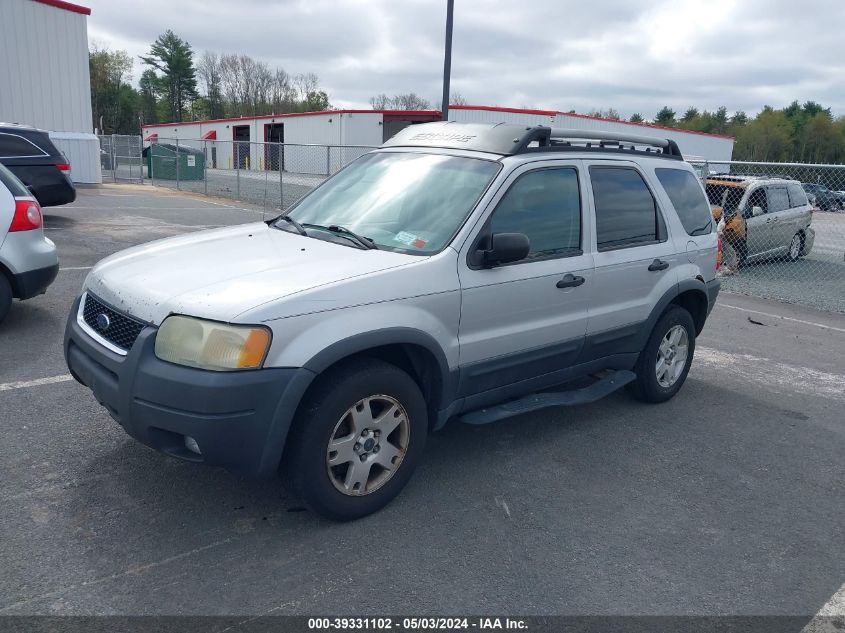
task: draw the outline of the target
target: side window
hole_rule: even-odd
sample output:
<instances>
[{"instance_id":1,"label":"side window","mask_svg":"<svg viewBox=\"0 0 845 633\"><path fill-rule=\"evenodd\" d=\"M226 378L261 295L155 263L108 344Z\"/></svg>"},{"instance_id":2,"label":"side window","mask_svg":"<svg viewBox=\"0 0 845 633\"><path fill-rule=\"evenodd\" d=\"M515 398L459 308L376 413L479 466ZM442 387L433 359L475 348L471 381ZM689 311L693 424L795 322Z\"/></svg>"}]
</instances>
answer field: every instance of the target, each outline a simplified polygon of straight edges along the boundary
<instances>
[{"instance_id":1,"label":"side window","mask_svg":"<svg viewBox=\"0 0 845 633\"><path fill-rule=\"evenodd\" d=\"M509 189L499 203L493 214L490 226L491 233L519 232L527 235L530 241L529 260L539 258L579 253L581 245L581 206L577 171L572 168L550 168L530 172L519 177Z\"/></svg>"},{"instance_id":2,"label":"side window","mask_svg":"<svg viewBox=\"0 0 845 633\"><path fill-rule=\"evenodd\" d=\"M19 157L42 156L48 155L43 150L27 139L19 135L4 133L0 133L0 157Z\"/></svg>"},{"instance_id":3,"label":"side window","mask_svg":"<svg viewBox=\"0 0 845 633\"><path fill-rule=\"evenodd\" d=\"M790 184L787 188L788 191L790 207L792 208L807 205L808 201L806 194L799 184Z\"/></svg>"},{"instance_id":4,"label":"side window","mask_svg":"<svg viewBox=\"0 0 845 633\"><path fill-rule=\"evenodd\" d=\"M711 213L708 201L698 180L693 173L686 170L659 168L654 171L672 203L687 234L691 236L702 235L710 233L712 229Z\"/></svg>"},{"instance_id":5,"label":"side window","mask_svg":"<svg viewBox=\"0 0 845 633\"><path fill-rule=\"evenodd\" d=\"M599 251L636 246L665 240L665 228L654 199L648 187L640 174L632 168L602 167L590 167L590 175L594 197L596 221L597 245Z\"/></svg>"},{"instance_id":6,"label":"side window","mask_svg":"<svg viewBox=\"0 0 845 633\"><path fill-rule=\"evenodd\" d=\"M768 209L768 213L773 213L788 210L790 205L786 187L767 187L769 208Z\"/></svg>"},{"instance_id":7,"label":"side window","mask_svg":"<svg viewBox=\"0 0 845 633\"><path fill-rule=\"evenodd\" d=\"M761 187L753 191L749 196L744 215L746 217L751 217L752 213L752 207L757 206L761 207L764 213L768 213L768 204L765 189Z\"/></svg>"}]
</instances>

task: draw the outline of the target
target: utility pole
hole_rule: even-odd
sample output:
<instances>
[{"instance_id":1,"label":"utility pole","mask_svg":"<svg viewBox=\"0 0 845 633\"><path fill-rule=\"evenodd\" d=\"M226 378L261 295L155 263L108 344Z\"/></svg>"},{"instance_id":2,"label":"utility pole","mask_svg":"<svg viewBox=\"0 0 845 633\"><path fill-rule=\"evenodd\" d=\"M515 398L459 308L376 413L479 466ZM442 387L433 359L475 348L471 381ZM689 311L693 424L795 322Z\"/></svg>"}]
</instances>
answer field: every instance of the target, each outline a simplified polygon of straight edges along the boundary
<instances>
[{"instance_id":1,"label":"utility pole","mask_svg":"<svg viewBox=\"0 0 845 633\"><path fill-rule=\"evenodd\" d=\"M441 104L442 118L446 122L448 119L448 112L450 96L450 83L452 42L453 20L454 0L447 0L447 11L444 60L443 83L442 106Z\"/></svg>"}]
</instances>

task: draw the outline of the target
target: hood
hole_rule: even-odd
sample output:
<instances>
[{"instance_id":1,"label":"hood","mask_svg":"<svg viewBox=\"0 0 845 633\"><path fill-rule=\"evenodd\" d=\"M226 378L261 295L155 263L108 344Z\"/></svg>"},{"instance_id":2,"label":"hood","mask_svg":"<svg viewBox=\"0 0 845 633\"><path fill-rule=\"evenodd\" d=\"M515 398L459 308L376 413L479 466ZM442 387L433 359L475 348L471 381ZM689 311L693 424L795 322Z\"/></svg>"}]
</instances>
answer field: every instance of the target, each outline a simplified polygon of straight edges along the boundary
<instances>
[{"instance_id":1,"label":"hood","mask_svg":"<svg viewBox=\"0 0 845 633\"><path fill-rule=\"evenodd\" d=\"M419 261L419 257L378 250L365 250L308 237L269 227L262 222L200 232L156 241L116 253L97 264L86 279L85 288L123 312L157 325L170 313L179 313L223 321L232 321L238 314L265 303L320 286Z\"/></svg>"}]
</instances>

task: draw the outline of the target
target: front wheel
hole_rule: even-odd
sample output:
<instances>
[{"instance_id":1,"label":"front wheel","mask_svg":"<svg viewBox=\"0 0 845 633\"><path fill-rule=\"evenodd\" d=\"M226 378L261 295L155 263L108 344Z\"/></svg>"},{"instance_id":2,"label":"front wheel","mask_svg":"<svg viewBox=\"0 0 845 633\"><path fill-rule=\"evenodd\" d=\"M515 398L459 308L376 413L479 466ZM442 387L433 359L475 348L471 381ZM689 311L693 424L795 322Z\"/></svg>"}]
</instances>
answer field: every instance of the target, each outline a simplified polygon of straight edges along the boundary
<instances>
[{"instance_id":1,"label":"front wheel","mask_svg":"<svg viewBox=\"0 0 845 633\"><path fill-rule=\"evenodd\" d=\"M335 520L353 520L377 511L398 495L407 482L422 456L428 429L426 403L418 386L409 375L394 365L376 359L357 359L335 368L319 378L302 403L289 437L282 466L282 474L290 490L317 513Z\"/></svg>"},{"instance_id":2,"label":"front wheel","mask_svg":"<svg viewBox=\"0 0 845 633\"><path fill-rule=\"evenodd\" d=\"M696 331L693 320L689 312L680 306L673 305L664 313L655 326L635 365L636 380L628 385L629 392L638 399L646 402L657 403L664 402L672 398L680 389L686 378L694 355Z\"/></svg>"}]
</instances>

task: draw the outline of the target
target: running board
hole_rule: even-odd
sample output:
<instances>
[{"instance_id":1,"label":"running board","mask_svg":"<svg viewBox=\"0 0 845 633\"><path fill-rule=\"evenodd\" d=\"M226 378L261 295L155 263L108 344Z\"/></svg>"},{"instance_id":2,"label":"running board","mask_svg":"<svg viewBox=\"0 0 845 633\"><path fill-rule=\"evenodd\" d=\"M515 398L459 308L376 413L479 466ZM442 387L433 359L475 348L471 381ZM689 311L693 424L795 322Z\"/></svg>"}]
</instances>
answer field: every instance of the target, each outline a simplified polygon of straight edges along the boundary
<instances>
[{"instance_id":1,"label":"running board","mask_svg":"<svg viewBox=\"0 0 845 633\"><path fill-rule=\"evenodd\" d=\"M514 416L552 407L574 406L590 403L603 398L636 379L636 375L632 371L620 370L611 373L594 383L586 387L569 391L557 392L544 392L532 394L519 399L498 405L469 412L459 417L461 421L468 424L477 425L491 423Z\"/></svg>"}]
</instances>

